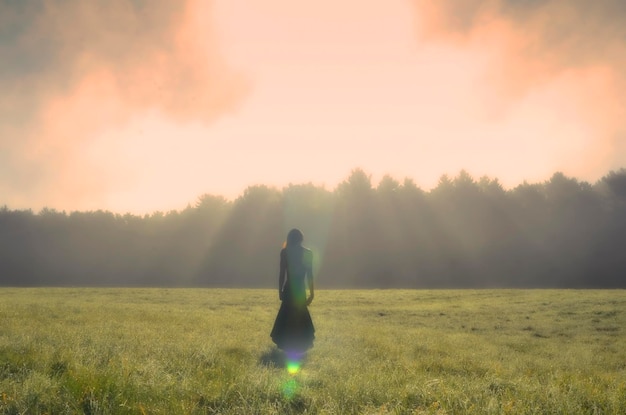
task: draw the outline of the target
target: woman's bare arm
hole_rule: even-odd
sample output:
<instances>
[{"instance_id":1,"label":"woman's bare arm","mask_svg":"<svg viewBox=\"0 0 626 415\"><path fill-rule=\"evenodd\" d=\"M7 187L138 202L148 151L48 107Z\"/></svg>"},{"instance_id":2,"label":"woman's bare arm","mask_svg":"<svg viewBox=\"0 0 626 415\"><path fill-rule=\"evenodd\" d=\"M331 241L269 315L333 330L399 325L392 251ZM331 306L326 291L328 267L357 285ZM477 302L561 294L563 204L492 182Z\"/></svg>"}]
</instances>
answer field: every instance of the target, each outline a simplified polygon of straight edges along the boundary
<instances>
[{"instance_id":1,"label":"woman's bare arm","mask_svg":"<svg viewBox=\"0 0 626 415\"><path fill-rule=\"evenodd\" d=\"M306 305L310 305L313 300L314 296L314 282L312 260L312 255L311 251L306 251L305 264L307 271L307 279L309 291L309 296L306 301Z\"/></svg>"},{"instance_id":2,"label":"woman's bare arm","mask_svg":"<svg viewBox=\"0 0 626 415\"><path fill-rule=\"evenodd\" d=\"M286 261L285 252L281 250L280 260L279 283L278 292L279 290L279 296L280 300L283 300L283 292L286 281L287 269L287 265Z\"/></svg>"},{"instance_id":3,"label":"woman's bare arm","mask_svg":"<svg viewBox=\"0 0 626 415\"><path fill-rule=\"evenodd\" d=\"M307 299L307 305L310 305L313 300L314 296L314 283L313 276L312 274L307 278L309 278L308 282L310 294L308 298Z\"/></svg>"}]
</instances>

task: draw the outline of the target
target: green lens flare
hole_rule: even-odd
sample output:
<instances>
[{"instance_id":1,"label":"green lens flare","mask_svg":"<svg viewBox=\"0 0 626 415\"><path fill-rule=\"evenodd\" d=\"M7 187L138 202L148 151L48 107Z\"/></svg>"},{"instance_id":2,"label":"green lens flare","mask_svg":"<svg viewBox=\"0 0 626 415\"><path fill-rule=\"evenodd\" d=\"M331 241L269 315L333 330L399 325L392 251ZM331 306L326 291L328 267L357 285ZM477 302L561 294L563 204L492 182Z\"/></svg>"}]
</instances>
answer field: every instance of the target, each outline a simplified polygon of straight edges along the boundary
<instances>
[{"instance_id":1,"label":"green lens flare","mask_svg":"<svg viewBox=\"0 0 626 415\"><path fill-rule=\"evenodd\" d=\"M286 399L290 399L293 398L296 393L297 389L297 384L296 380L292 378L292 379L288 380L283 386L283 394Z\"/></svg>"},{"instance_id":2,"label":"green lens flare","mask_svg":"<svg viewBox=\"0 0 626 415\"><path fill-rule=\"evenodd\" d=\"M289 361L287 364L287 370L289 374L293 375L297 373L299 373L298 372L300 368L300 362L294 361Z\"/></svg>"},{"instance_id":3,"label":"green lens flare","mask_svg":"<svg viewBox=\"0 0 626 415\"><path fill-rule=\"evenodd\" d=\"M298 389L297 376L294 375L298 374L301 370L302 362L304 355L302 352L287 351L286 354L286 368L288 373L291 377L283 383L282 388L283 396L288 400L292 399L295 395Z\"/></svg>"}]
</instances>

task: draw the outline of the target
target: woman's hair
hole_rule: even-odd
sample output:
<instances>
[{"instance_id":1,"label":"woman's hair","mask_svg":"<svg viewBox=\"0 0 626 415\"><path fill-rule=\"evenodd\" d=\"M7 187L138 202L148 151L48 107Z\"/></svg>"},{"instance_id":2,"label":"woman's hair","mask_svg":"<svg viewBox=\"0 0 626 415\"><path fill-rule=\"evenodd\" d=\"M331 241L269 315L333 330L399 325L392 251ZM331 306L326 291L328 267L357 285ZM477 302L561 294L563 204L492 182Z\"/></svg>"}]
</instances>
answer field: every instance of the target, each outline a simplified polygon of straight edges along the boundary
<instances>
[{"instance_id":1,"label":"woman's hair","mask_svg":"<svg viewBox=\"0 0 626 415\"><path fill-rule=\"evenodd\" d=\"M294 229L290 230L287 236L286 242L284 243L284 247L286 247L297 246L301 244L303 240L303 236L302 232L298 229L294 228Z\"/></svg>"}]
</instances>

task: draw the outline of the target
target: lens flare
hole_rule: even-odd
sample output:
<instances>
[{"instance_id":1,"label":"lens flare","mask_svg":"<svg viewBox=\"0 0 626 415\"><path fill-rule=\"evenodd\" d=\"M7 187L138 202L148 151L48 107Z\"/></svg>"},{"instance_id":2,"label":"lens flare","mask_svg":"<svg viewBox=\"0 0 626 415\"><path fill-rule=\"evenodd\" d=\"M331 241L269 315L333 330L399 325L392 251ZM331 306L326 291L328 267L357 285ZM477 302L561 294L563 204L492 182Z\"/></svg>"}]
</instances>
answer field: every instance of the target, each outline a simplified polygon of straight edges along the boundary
<instances>
[{"instance_id":1,"label":"lens flare","mask_svg":"<svg viewBox=\"0 0 626 415\"><path fill-rule=\"evenodd\" d=\"M296 375L300 372L304 355L304 353L300 352L286 352L286 364L285 366L290 377L283 383L282 388L283 395L286 399L290 400L297 394L298 384Z\"/></svg>"},{"instance_id":2,"label":"lens flare","mask_svg":"<svg viewBox=\"0 0 626 415\"><path fill-rule=\"evenodd\" d=\"M286 352L287 358L286 367L289 374L294 375L299 372L302 363L302 359L304 355L303 353L295 352Z\"/></svg>"},{"instance_id":3,"label":"lens flare","mask_svg":"<svg viewBox=\"0 0 626 415\"><path fill-rule=\"evenodd\" d=\"M284 383L283 388L283 394L286 399L291 399L295 396L297 389L298 386L296 380L293 378L290 379Z\"/></svg>"},{"instance_id":4,"label":"lens flare","mask_svg":"<svg viewBox=\"0 0 626 415\"><path fill-rule=\"evenodd\" d=\"M300 364L299 362L289 361L287 364L287 370L289 374L294 375L298 372L300 368Z\"/></svg>"}]
</instances>

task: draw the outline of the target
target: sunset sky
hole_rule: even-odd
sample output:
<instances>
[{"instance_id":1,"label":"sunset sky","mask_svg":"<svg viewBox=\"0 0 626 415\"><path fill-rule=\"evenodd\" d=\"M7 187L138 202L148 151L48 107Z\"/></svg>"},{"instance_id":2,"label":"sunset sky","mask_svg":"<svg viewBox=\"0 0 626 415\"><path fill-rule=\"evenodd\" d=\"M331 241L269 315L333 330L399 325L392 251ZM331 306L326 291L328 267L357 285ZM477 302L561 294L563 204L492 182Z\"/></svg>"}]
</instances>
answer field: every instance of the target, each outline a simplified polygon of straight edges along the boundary
<instances>
[{"instance_id":1,"label":"sunset sky","mask_svg":"<svg viewBox=\"0 0 626 415\"><path fill-rule=\"evenodd\" d=\"M386 0L299 1L285 0L103 0L0 0L0 204L12 209L105 210L140 213L183 208L205 192L234 199L249 185L264 184L275 186L309 182L332 189L357 166L371 174L374 184L386 173L400 180L410 176L424 190L434 187L442 174L456 175L463 168L477 178L483 175L499 178L506 187L547 180L555 171L593 182L612 170L626 166L626 3L622 0Z\"/></svg>"}]
</instances>

